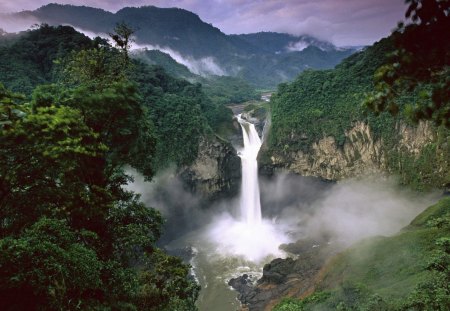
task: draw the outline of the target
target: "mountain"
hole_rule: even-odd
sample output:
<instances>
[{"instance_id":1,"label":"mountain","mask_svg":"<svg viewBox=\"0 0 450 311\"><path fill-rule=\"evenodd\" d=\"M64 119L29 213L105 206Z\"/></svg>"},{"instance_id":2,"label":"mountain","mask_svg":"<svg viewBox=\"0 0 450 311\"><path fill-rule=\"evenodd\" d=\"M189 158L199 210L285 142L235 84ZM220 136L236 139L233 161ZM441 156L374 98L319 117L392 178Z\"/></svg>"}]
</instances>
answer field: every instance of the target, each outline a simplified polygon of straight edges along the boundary
<instances>
[{"instance_id":1,"label":"mountain","mask_svg":"<svg viewBox=\"0 0 450 311\"><path fill-rule=\"evenodd\" d=\"M125 22L135 29L135 42L137 46L160 50L168 54L178 62L188 67L190 71L204 76L213 75L227 75L240 77L257 87L266 88L273 88L279 83L293 79L300 72L309 68L323 69L332 68L343 59L354 52L353 48L344 49L336 47L330 43L308 36L296 36L278 33L261 33L242 35L227 35L211 25L202 21L197 15L184 9L147 6L136 8L127 7L113 13L100 9L83 6L49 4L34 11L25 11L17 13L1 15L2 20L23 24L44 23L51 25L69 24L81 30L104 36L113 31L115 25L120 22Z\"/></svg>"},{"instance_id":2,"label":"mountain","mask_svg":"<svg viewBox=\"0 0 450 311\"><path fill-rule=\"evenodd\" d=\"M142 49L133 52L133 56L151 65L158 65L162 67L172 76L181 78L186 79L193 79L196 75L189 71L188 67L184 65L177 62L170 55L159 50L154 50Z\"/></svg>"},{"instance_id":3,"label":"mountain","mask_svg":"<svg viewBox=\"0 0 450 311\"><path fill-rule=\"evenodd\" d=\"M334 45L328 42L322 41L308 35L296 36L284 33L268 32L259 32L259 33L235 35L233 37L243 40L263 51L274 54L279 54L288 52L301 51L310 46L314 46L324 51L334 51L339 50Z\"/></svg>"},{"instance_id":4,"label":"mountain","mask_svg":"<svg viewBox=\"0 0 450 311\"><path fill-rule=\"evenodd\" d=\"M398 101L403 105L396 118L386 112L376 116L368 112L364 104L366 94L374 90L373 79L376 69L386 63L388 54L394 50L393 39L389 37L360 52L353 54L331 70L310 70L302 73L291 83L280 84L277 91L271 98L272 117L266 152L260 155L262 161L271 166L280 166L302 175L311 175L331 180L339 180L371 173L386 173L398 175L401 183L420 190L435 188L445 188L450 186L449 166L450 150L448 142L449 132L446 128L437 128L427 121L414 125L405 118L408 103L417 102L420 96L417 92L406 92Z\"/></svg>"}]
</instances>

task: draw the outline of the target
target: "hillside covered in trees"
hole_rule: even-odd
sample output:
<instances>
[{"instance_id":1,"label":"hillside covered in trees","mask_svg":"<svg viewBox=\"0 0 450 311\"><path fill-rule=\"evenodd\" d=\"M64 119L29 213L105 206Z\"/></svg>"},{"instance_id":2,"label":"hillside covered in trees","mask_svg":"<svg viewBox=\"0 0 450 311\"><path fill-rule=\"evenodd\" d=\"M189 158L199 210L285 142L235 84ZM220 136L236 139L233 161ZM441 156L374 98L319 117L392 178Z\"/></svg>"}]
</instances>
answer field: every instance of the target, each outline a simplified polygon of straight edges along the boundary
<instances>
[{"instance_id":1,"label":"hillside covered in trees","mask_svg":"<svg viewBox=\"0 0 450 311\"><path fill-rule=\"evenodd\" d=\"M50 4L37 10L5 15L0 18L36 18L47 23L13 35L0 30L0 310L195 310L201 287L181 258L167 254L160 244L165 220L157 210L143 204L139 195L127 189L133 178L127 173L130 166L150 181L157 173L173 168L178 176L198 173L182 170L191 165L207 178L194 176L204 189L219 188L219 183L238 189L239 158L227 140L231 131L241 130L227 104L246 103L232 107L244 113L242 127L255 130L245 120L259 121L258 129L263 131L263 121L270 118L270 129L258 161L273 179L263 181L271 205L253 222L242 222L224 212L238 205L232 197L205 211L191 190L197 185L161 185L159 197L171 197L178 220L170 238L177 239L206 219L214 226L223 215L225 220L212 235L220 242L210 240L202 255L210 267L237 264L232 276L241 272L248 245L237 255L225 252L222 233L238 223L237 231L260 239L257 228L261 223L274 229L269 236L279 233L299 237L306 226L309 201L321 200L336 181L365 174L395 176L400 184L420 195L438 188L441 201L427 208L397 234L365 238L345 249L334 246L326 231L319 241L283 243L281 249L298 248L297 258L277 259L265 266L260 281L246 274L238 280L239 287L254 286L247 294L261 302L278 311L321 310L448 310L450 306L449 276L450 252L449 201L450 171L449 43L443 31L449 29L449 1L408 0L411 24L400 24L394 34L356 53L310 37L267 32L243 35L226 35L192 13L181 9L125 8L115 13L93 8ZM223 73L196 74L163 51L148 49L131 51L132 34L139 44L158 44L184 54L189 61L205 61ZM245 187L251 179L252 203L261 210L256 152L251 176L241 183ZM316 176L317 189L302 180L282 190L292 176L275 176L279 168L304 176ZM271 88L296 76L294 81L280 84L269 102L245 102L259 97L256 88ZM110 34L111 40L89 37L62 23ZM230 292L224 276L209 268L208 275ZM332 219L352 227L345 213ZM298 198L299 185L305 186L306 198ZM314 255L330 247L329 253L319 259ZM206 234L201 229L191 232L190 238ZM219 261L209 263L210 255L218 255ZM196 218L183 229L185 218ZM278 199L289 191L285 202ZM134 21L131 26L117 21ZM266 218L272 208L274 218ZM189 250L195 257L194 243ZM211 296L221 296L220 290Z\"/></svg>"},{"instance_id":2,"label":"hillside covered in trees","mask_svg":"<svg viewBox=\"0 0 450 311\"><path fill-rule=\"evenodd\" d=\"M189 163L195 155L200 136L213 132L211 125L230 115L207 99L200 86L171 77L160 67L151 67L129 58L123 49L116 49L103 40L91 40L70 27L43 25L10 40L1 47L0 94L1 111L0 194L1 215L0 236L1 295L0 308L5 309L101 309L192 310L200 287L189 277L189 268L177 258L166 254L156 246L163 220L159 212L142 204L137 195L123 188L130 178L124 172L124 165L132 165L149 178L159 169L173 163L180 165Z\"/></svg>"},{"instance_id":3,"label":"hillside covered in trees","mask_svg":"<svg viewBox=\"0 0 450 311\"><path fill-rule=\"evenodd\" d=\"M44 23L51 25L69 24L80 29L101 35L108 34L116 23L127 22L135 31L136 43L143 47L147 46L150 50L157 49L176 54L178 58L183 58L183 64L192 64L191 71L204 76L215 75L233 76L244 80L253 86L259 88L274 88L278 83L292 79L301 71L310 68L320 69L331 68L356 50L349 48L338 48L331 44L306 35L302 36L296 36L280 33L260 33L244 35L226 35L217 28L201 20L199 16L191 12L177 8L160 8L152 6L134 7L126 7L115 13L92 7L54 4L48 4L36 10L0 15L2 19L18 22L23 24ZM167 64L167 58L160 55L153 55L153 59Z\"/></svg>"},{"instance_id":4,"label":"hillside covered in trees","mask_svg":"<svg viewBox=\"0 0 450 311\"><path fill-rule=\"evenodd\" d=\"M393 116L387 111L376 115L366 108L365 102L369 93L375 91L374 74L379 68L388 62L388 57L395 49L392 38L386 38L370 47L347 58L334 69L319 71L311 70L303 72L292 83L280 84L271 101L272 124L268 143L269 149L268 154L283 155L288 158L297 153L310 154L320 141L328 137L332 138L335 148L345 153L346 148L359 142L370 146L379 144L377 163L392 174L401 176L401 182L419 189L438 187L448 187L450 182L448 157L450 159L449 138L449 130L444 126L426 125L432 127L427 133L433 133L432 142L423 147L417 155L400 146L407 134L401 130L408 127L416 128L407 113L409 104L418 100L420 96L419 90L402 93L397 100L401 111ZM367 124L370 132L349 134L357 124ZM348 159L349 163L357 162L362 157L355 154L353 159Z\"/></svg>"},{"instance_id":5,"label":"hillside covered in trees","mask_svg":"<svg viewBox=\"0 0 450 311\"><path fill-rule=\"evenodd\" d=\"M305 283L298 288L291 288L292 297L284 299L272 309L277 311L310 310L446 310L450 308L449 273L450 258L449 201L448 192L450 181L450 139L449 124L450 118L448 69L450 65L448 43L444 30L450 26L449 2L412 0L406 1L409 5L405 16L410 21L400 24L391 36L346 59L333 70L303 72L293 83L280 85L272 101L273 120L269 148L272 158L280 148L282 153L296 156L326 150L321 148L326 144L352 158L352 144L361 151L369 145L372 152L381 151L384 168L403 184L425 193L430 189L440 188L445 193L438 203L428 208L397 233L391 236L377 236L361 240L347 249L329 257L316 275L312 284ZM420 141L412 151L410 142L415 139ZM312 250L303 256L307 259L315 256ZM346 163L361 161L360 154Z\"/></svg>"}]
</instances>

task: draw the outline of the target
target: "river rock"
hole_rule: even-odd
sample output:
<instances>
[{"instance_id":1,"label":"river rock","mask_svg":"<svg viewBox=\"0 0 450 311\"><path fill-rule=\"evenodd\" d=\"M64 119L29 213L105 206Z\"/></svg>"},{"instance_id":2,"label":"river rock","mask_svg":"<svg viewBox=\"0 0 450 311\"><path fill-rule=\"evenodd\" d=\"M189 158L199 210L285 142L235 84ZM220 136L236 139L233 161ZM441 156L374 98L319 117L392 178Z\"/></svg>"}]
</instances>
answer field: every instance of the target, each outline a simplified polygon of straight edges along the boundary
<instances>
[{"instance_id":1,"label":"river rock","mask_svg":"<svg viewBox=\"0 0 450 311\"><path fill-rule=\"evenodd\" d=\"M286 281L287 276L292 272L294 261L292 258L280 259L282 258L278 258L265 265L263 269L263 277L257 282L260 284L265 282L270 283L277 284L281 284Z\"/></svg>"},{"instance_id":2,"label":"river rock","mask_svg":"<svg viewBox=\"0 0 450 311\"><path fill-rule=\"evenodd\" d=\"M336 245L328 243L316 244L318 240L302 240L296 243L285 245L285 249L295 249L302 252L295 258L278 258L265 265L263 269L263 276L255 283L248 282L245 276L246 275L230 280L229 285L239 292L238 298L244 306L245 310L254 311L271 310L275 304L285 297L302 297L313 289L320 274L321 269L325 264L326 260L335 254L340 250Z\"/></svg>"}]
</instances>

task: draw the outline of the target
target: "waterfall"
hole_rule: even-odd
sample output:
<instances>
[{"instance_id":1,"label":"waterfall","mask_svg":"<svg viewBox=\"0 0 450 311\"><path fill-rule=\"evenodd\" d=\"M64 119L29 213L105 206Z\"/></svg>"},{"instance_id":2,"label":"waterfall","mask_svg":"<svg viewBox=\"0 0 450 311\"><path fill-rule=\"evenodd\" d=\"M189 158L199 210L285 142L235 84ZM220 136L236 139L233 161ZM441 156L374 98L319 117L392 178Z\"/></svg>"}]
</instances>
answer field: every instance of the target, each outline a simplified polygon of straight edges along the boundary
<instances>
[{"instance_id":1,"label":"waterfall","mask_svg":"<svg viewBox=\"0 0 450 311\"><path fill-rule=\"evenodd\" d=\"M278 224L273 220L266 219L262 219L259 187L258 178L258 169L257 156L262 144L261 140L253 124L243 119L240 115L235 115L242 129L242 134L244 146L238 153L241 159L242 167L242 180L239 213L238 218L234 217L227 213L220 215L208 226L207 233L208 240L217 248L216 252L222 254L229 256L237 256L242 257L250 262L260 264L270 256L283 257L283 253L279 249L279 245L289 243L290 239L285 233L285 227Z\"/></svg>"},{"instance_id":2,"label":"waterfall","mask_svg":"<svg viewBox=\"0 0 450 311\"><path fill-rule=\"evenodd\" d=\"M258 169L257 156L262 144L254 125L253 124L242 119L240 114L236 117L241 126L244 144L244 148L238 153L241 158L242 168L242 180L240 206L240 215L241 221L245 222L250 225L260 224L262 220L261 211L260 196L258 178Z\"/></svg>"}]
</instances>

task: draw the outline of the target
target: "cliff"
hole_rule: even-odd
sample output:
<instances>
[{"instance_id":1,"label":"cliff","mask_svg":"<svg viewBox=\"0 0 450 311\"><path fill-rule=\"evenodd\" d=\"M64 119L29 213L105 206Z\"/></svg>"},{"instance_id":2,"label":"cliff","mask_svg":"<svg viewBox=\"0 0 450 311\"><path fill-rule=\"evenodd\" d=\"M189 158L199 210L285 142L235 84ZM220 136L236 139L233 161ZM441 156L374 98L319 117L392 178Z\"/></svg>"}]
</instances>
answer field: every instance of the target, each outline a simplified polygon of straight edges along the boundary
<instances>
[{"instance_id":1,"label":"cliff","mask_svg":"<svg viewBox=\"0 0 450 311\"><path fill-rule=\"evenodd\" d=\"M301 73L294 82L279 85L277 92L272 95L270 105L272 123L269 138L259 161L266 167L281 167L302 175L315 176L332 180L339 180L351 177L376 173L386 173L399 176L399 182L417 190L426 190L432 188L447 188L450 184L449 166L450 150L450 131L443 126L439 128L428 123L410 124L407 111L421 100L417 91L406 91L399 95L398 102L400 109L396 117L384 112L374 116L364 104L368 93L374 90L373 79L376 70L385 63L389 55L394 49L391 38L386 38L362 51L353 55L346 59L332 70L316 71L312 70Z\"/></svg>"},{"instance_id":2,"label":"cliff","mask_svg":"<svg viewBox=\"0 0 450 311\"><path fill-rule=\"evenodd\" d=\"M182 167L179 174L190 190L194 193L200 194L203 197L212 200L231 195L236 195L239 189L241 174L241 163L236 151L231 144L214 136L204 137L200 140L197 157L191 165Z\"/></svg>"},{"instance_id":3,"label":"cliff","mask_svg":"<svg viewBox=\"0 0 450 311\"><path fill-rule=\"evenodd\" d=\"M263 157L265 164L283 168L303 176L314 176L332 180L337 180L376 173L381 173L399 174L404 180L414 167L419 170L414 173L427 180L429 174L434 174L433 186L444 187L448 186L449 178L448 173L450 169L448 160L449 152L448 142L449 138L445 133L439 134L437 130L428 123L422 122L415 126L407 125L403 122L397 122L393 130L395 134L389 141L375 135L370 125L362 121L357 121L351 128L345 131L345 141L342 145L338 144L337 139L333 136L324 136L313 143L308 151L299 150L295 151L269 150L268 157ZM430 168L426 167L424 157L434 158Z\"/></svg>"}]
</instances>

